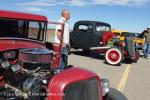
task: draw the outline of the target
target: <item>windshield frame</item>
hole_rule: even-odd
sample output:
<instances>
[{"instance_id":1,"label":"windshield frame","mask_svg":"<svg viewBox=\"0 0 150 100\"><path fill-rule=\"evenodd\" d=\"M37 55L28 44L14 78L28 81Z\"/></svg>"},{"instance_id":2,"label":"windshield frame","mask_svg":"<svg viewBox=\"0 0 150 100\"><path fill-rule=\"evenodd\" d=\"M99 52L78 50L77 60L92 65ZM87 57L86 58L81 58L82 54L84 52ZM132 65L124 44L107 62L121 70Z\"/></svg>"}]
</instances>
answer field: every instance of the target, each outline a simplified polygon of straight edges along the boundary
<instances>
[{"instance_id":1,"label":"windshield frame","mask_svg":"<svg viewBox=\"0 0 150 100\"><path fill-rule=\"evenodd\" d=\"M111 32L111 26L109 24L101 23L95 23L95 30L96 32L107 31ZM106 28L107 27L110 29L106 30L97 31L97 26L102 26Z\"/></svg>"},{"instance_id":2,"label":"windshield frame","mask_svg":"<svg viewBox=\"0 0 150 100\"><path fill-rule=\"evenodd\" d=\"M7 36L7 34L5 37L5 33L2 32L1 35L2 33L2 37L0 34L0 38L7 37L13 38L17 38L30 39L44 42L46 40L46 36L47 30L46 32L47 28L47 21L43 21L31 20L25 20L19 19L5 18L1 18L0 16L0 20L15 21L17 22L18 26L17 25L18 31L14 30L16 29L13 30L17 32L15 33L13 32ZM29 37L29 24L30 23L32 22L36 22L35 23L37 22L39 24L40 23L44 25L41 27L40 28L40 24L37 29L38 29L37 38L33 38ZM22 32L19 32L19 23L22 22L26 22L24 23L28 24L27 26L23 26ZM14 34L19 34L15 36L15 35L13 37L13 33ZM39 36L40 35L42 36Z\"/></svg>"}]
</instances>

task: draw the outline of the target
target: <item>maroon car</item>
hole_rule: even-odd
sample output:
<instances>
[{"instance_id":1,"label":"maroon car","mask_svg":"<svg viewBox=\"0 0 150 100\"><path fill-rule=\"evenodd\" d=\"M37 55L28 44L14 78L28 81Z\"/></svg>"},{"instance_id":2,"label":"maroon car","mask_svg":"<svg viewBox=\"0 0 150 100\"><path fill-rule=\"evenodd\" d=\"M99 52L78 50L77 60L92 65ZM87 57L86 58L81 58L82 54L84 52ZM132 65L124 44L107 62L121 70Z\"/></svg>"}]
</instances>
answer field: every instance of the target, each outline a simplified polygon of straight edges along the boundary
<instances>
[{"instance_id":1,"label":"maroon car","mask_svg":"<svg viewBox=\"0 0 150 100\"><path fill-rule=\"evenodd\" d=\"M111 100L125 100L126 98L118 91L111 88L109 90L109 84L108 80L104 79L100 79L99 76L92 72L87 70L72 66L66 66L65 69L60 69L59 64L61 52L61 45L52 43L46 42L46 37L47 37L46 33L48 24L61 24L63 29L63 24L59 23L48 22L47 18L44 16L24 13L8 11L0 10L0 100L104 100L102 99Z\"/></svg>"}]
</instances>

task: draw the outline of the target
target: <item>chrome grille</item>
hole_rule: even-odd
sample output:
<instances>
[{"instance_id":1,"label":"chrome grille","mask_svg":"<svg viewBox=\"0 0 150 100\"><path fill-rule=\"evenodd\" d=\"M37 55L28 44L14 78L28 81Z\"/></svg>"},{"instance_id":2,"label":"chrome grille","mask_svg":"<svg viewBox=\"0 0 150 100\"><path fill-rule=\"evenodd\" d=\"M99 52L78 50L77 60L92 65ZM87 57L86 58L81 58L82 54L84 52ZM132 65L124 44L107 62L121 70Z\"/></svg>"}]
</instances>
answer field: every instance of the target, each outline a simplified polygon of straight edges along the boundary
<instances>
[{"instance_id":1,"label":"chrome grille","mask_svg":"<svg viewBox=\"0 0 150 100\"><path fill-rule=\"evenodd\" d=\"M64 92L65 93L64 100L100 100L100 94L99 81L97 79L93 78L93 79L82 81L74 83L68 86Z\"/></svg>"}]
</instances>

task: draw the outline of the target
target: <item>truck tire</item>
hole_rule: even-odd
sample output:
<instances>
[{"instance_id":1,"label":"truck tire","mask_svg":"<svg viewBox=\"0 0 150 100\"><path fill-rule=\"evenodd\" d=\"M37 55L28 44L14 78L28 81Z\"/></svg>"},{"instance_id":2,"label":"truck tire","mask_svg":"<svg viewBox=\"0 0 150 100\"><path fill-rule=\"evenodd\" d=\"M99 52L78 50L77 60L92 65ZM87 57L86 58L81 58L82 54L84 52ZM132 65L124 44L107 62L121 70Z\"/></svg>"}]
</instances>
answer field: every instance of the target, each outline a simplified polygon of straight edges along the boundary
<instances>
[{"instance_id":1,"label":"truck tire","mask_svg":"<svg viewBox=\"0 0 150 100\"><path fill-rule=\"evenodd\" d=\"M135 52L134 56L129 59L134 63L136 63L140 56L140 53L138 49L136 49Z\"/></svg>"},{"instance_id":2,"label":"truck tire","mask_svg":"<svg viewBox=\"0 0 150 100\"><path fill-rule=\"evenodd\" d=\"M111 48L107 50L105 54L105 61L109 64L113 65L117 65L121 63L122 62L124 57L120 49L118 48Z\"/></svg>"},{"instance_id":3,"label":"truck tire","mask_svg":"<svg viewBox=\"0 0 150 100\"><path fill-rule=\"evenodd\" d=\"M104 98L104 100L128 100L125 95L124 95L119 91L115 89L111 88L110 89L108 93Z\"/></svg>"}]
</instances>

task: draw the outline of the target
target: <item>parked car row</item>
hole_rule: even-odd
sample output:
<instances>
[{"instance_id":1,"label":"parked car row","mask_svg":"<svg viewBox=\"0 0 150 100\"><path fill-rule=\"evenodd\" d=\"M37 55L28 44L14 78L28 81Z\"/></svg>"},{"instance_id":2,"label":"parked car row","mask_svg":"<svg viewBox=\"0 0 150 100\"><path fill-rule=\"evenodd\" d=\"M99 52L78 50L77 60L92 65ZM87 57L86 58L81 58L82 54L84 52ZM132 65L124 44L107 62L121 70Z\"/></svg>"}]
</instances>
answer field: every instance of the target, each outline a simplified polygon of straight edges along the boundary
<instances>
[{"instance_id":1,"label":"parked car row","mask_svg":"<svg viewBox=\"0 0 150 100\"><path fill-rule=\"evenodd\" d=\"M120 38L120 40L124 40L126 36L127 37L134 37L134 41L136 45L136 48L140 50L144 49L143 48L144 43L144 39L140 36L142 34L138 33L130 32L125 31L121 31L113 30L113 33L117 34Z\"/></svg>"},{"instance_id":2,"label":"parked car row","mask_svg":"<svg viewBox=\"0 0 150 100\"><path fill-rule=\"evenodd\" d=\"M47 17L39 15L9 11L0 10L0 100L126 100L126 97L120 92L109 87L109 81L106 79L101 79L99 76L92 72L87 70L72 66L67 66L63 69L59 68L61 51L62 47L62 44L58 44L46 42L47 35L46 33L48 24L64 25L62 23L48 22ZM86 23L77 23L73 33L76 39L80 39L80 45L73 39L72 43L73 43L75 47L79 48L83 46L83 50L88 50L91 46L93 47L102 46L106 46L108 38L112 37L112 33L110 32L111 28L109 24L103 23L99 23L91 22ZM121 48L117 46L118 47L109 48L106 53L107 55L106 59L110 60L112 62L121 61L123 57L122 55ZM77 37L81 34L81 38ZM87 38L90 37L90 40Z\"/></svg>"}]
</instances>

